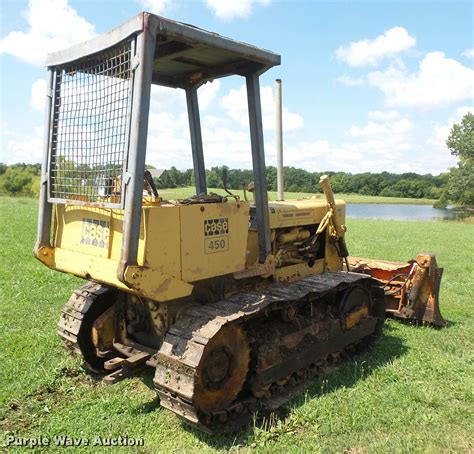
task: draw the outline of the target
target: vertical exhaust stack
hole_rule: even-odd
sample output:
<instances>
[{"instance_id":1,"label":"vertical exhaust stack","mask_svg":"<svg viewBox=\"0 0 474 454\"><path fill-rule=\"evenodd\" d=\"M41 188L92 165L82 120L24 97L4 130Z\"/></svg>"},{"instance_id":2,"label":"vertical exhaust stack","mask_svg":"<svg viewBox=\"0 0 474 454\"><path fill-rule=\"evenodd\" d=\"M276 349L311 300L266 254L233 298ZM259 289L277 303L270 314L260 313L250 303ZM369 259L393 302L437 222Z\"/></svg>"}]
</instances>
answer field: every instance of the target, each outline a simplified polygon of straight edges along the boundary
<instances>
[{"instance_id":1,"label":"vertical exhaust stack","mask_svg":"<svg viewBox=\"0 0 474 454\"><path fill-rule=\"evenodd\" d=\"M281 79L276 79L275 84L275 88L276 96L275 94L276 110L276 137L277 159L277 200L282 201L284 200L284 185L283 162L283 145L282 122L282 83Z\"/></svg>"}]
</instances>

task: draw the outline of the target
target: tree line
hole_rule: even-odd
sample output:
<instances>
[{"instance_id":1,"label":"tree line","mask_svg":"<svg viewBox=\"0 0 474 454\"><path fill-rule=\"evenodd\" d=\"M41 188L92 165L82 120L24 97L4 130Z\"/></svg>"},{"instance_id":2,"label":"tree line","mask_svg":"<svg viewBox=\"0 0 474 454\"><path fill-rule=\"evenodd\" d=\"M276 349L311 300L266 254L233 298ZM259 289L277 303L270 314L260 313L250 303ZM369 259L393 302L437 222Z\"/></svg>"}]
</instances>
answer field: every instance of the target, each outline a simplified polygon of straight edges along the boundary
<instances>
[{"instance_id":1,"label":"tree line","mask_svg":"<svg viewBox=\"0 0 474 454\"><path fill-rule=\"evenodd\" d=\"M354 174L343 172L310 172L303 169L292 167L284 167L285 185L285 191L292 192L322 193L322 189L319 183L320 176L326 174L330 176L332 187L335 193L358 194L376 196L420 198L439 199L447 182L447 174L436 176L430 174L422 175L414 173L395 174L387 172L375 173L370 172ZM223 188L225 178L227 189L240 189L253 180L253 174L251 170L243 169L230 169L224 165L206 170L206 179L209 188ZM194 177L192 169L181 171L173 167L162 174L156 182L158 188L174 188L194 185ZM267 169L267 190L272 191L277 191L277 169L270 165Z\"/></svg>"},{"instance_id":2,"label":"tree line","mask_svg":"<svg viewBox=\"0 0 474 454\"><path fill-rule=\"evenodd\" d=\"M284 167L285 191L292 192L321 193L322 189L319 184L319 178L324 173L329 175L334 192L379 196L439 199L443 193L448 180L447 173L436 176L430 174L422 175L414 173L395 174L387 172L375 173L370 172L355 174L343 172L312 172L293 167ZM8 166L0 162L0 192L7 195L30 196L38 196L41 170L40 164L16 164ZM224 188L224 181L228 189L239 189L254 180L252 170L246 169L230 169L224 165L206 170L206 179L209 188ZM154 179L158 189L194 186L194 173L192 169L182 170L172 167L163 173L159 179ZM272 191L277 191L277 172L275 167L269 166L267 170L267 190Z\"/></svg>"}]
</instances>

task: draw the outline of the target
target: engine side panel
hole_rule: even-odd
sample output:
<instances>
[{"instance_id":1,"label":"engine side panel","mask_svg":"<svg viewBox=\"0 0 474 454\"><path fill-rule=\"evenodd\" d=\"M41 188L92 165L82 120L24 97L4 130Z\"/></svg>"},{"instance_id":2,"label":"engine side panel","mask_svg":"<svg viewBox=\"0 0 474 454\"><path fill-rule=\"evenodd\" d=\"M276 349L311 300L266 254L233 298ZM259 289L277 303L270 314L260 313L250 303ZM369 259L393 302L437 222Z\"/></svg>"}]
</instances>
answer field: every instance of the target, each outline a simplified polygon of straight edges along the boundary
<instances>
[{"instance_id":1,"label":"engine side panel","mask_svg":"<svg viewBox=\"0 0 474 454\"><path fill-rule=\"evenodd\" d=\"M188 205L180 206L181 255L182 271L182 279L186 282L193 282L211 277L224 275L243 270L245 266L247 243L249 207L248 201L238 203L216 203Z\"/></svg>"}]
</instances>

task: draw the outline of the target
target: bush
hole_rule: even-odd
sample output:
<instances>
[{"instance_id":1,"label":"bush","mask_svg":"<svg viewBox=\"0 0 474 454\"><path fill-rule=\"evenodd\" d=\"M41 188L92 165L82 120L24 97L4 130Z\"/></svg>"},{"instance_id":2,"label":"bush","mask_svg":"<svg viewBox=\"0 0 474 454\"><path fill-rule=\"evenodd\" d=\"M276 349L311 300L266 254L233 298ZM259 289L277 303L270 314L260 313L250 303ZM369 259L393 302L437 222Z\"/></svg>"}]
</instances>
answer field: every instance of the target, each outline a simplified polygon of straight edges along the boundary
<instances>
[{"instance_id":1,"label":"bush","mask_svg":"<svg viewBox=\"0 0 474 454\"><path fill-rule=\"evenodd\" d=\"M12 196L39 196L40 172L40 168L39 164L32 165L30 164L18 164L7 167L3 164L0 164L0 192ZM7 168L5 170L2 174L3 166Z\"/></svg>"}]
</instances>

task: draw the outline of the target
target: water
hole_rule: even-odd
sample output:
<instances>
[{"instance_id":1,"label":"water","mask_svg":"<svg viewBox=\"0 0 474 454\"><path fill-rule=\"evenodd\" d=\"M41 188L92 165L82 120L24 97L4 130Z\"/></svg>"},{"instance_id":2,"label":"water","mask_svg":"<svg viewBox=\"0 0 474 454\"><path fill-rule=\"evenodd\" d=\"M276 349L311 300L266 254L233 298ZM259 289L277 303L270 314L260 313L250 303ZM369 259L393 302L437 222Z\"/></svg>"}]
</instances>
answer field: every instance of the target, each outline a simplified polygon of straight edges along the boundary
<instances>
[{"instance_id":1,"label":"water","mask_svg":"<svg viewBox=\"0 0 474 454\"><path fill-rule=\"evenodd\" d=\"M416 205L394 204L347 204L347 217L352 218L384 219L397 220L452 220L461 219L468 214L456 210L444 208L434 208L429 205Z\"/></svg>"}]
</instances>

